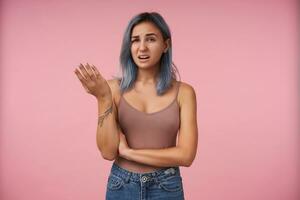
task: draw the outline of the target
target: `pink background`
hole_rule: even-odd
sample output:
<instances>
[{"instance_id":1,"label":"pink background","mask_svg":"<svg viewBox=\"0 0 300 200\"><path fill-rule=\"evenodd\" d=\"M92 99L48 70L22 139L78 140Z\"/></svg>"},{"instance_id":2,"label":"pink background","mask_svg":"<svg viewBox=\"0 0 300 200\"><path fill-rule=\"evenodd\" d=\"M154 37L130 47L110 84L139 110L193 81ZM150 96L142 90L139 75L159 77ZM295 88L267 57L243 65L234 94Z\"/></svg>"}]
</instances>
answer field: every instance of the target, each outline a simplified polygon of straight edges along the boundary
<instances>
[{"instance_id":1,"label":"pink background","mask_svg":"<svg viewBox=\"0 0 300 200\"><path fill-rule=\"evenodd\" d=\"M186 200L296 200L300 198L299 185L299 137L297 93L297 50L296 1L249 1L216 1L128 1L65 1L1 0L1 80L0 195L1 200L88 200L104 199L107 179L112 162L103 160L96 144L97 106L95 98L86 93L73 71L80 62L94 64L108 80L118 73L118 60L123 33L128 22L133 15L143 11L159 11L170 26L173 38L174 63L178 66L183 81L192 85L197 92L199 140L197 157L190 168L181 167Z\"/></svg>"}]
</instances>

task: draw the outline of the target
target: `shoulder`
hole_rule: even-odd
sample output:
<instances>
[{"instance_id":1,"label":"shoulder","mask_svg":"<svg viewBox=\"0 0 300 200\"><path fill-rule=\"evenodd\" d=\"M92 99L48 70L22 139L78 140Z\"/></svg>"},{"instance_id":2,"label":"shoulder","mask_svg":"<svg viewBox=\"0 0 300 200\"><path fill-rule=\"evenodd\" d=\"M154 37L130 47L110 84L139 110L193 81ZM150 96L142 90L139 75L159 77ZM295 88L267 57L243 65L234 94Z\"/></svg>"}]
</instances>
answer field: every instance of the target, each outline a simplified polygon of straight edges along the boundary
<instances>
[{"instance_id":1,"label":"shoulder","mask_svg":"<svg viewBox=\"0 0 300 200\"><path fill-rule=\"evenodd\" d=\"M111 91L116 93L119 92L120 88L120 80L116 78L112 78L114 79L108 79L107 82L111 89L112 90L114 91Z\"/></svg>"},{"instance_id":2,"label":"shoulder","mask_svg":"<svg viewBox=\"0 0 300 200\"><path fill-rule=\"evenodd\" d=\"M111 88L112 89L119 89L120 80L116 78L112 78L114 79L108 79L107 82Z\"/></svg>"},{"instance_id":3,"label":"shoulder","mask_svg":"<svg viewBox=\"0 0 300 200\"><path fill-rule=\"evenodd\" d=\"M190 97L193 96L197 95L196 94L194 89L193 86L187 83L181 81L177 81L179 84L179 92L178 96L179 94L182 100L186 95Z\"/></svg>"},{"instance_id":4,"label":"shoulder","mask_svg":"<svg viewBox=\"0 0 300 200\"><path fill-rule=\"evenodd\" d=\"M180 105L184 104L182 103L189 103L187 102L191 103L191 101L196 101L196 94L195 90L192 85L189 84L181 81L178 81L179 85L178 97L179 99Z\"/></svg>"},{"instance_id":5,"label":"shoulder","mask_svg":"<svg viewBox=\"0 0 300 200\"><path fill-rule=\"evenodd\" d=\"M112 78L114 79L108 79L107 82L111 90L113 98L115 99L116 97L120 95L120 80L116 78Z\"/></svg>"}]
</instances>

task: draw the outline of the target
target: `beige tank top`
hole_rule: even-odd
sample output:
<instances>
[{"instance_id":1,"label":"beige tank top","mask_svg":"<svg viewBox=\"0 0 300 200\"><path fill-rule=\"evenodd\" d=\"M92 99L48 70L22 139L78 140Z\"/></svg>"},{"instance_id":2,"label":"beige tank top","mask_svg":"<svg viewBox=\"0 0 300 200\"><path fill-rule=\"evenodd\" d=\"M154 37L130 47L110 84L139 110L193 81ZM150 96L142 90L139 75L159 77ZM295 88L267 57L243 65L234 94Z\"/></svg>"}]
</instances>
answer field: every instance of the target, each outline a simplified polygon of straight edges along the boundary
<instances>
[{"instance_id":1,"label":"beige tank top","mask_svg":"<svg viewBox=\"0 0 300 200\"><path fill-rule=\"evenodd\" d=\"M130 147L134 149L158 149L172 147L176 146L176 141L177 135L180 125L180 109L177 99L180 83L181 82L177 82L176 95L173 101L166 107L156 112L150 113L146 113L138 110L132 106L124 99L122 94L119 101L118 110L118 115L119 125L123 134L126 136L127 142ZM160 167L148 165L140 163L134 161L130 161L122 157L118 157L114 162L121 167L126 169L130 171L142 173L146 172L150 172L159 169L166 168L168 167Z\"/></svg>"}]
</instances>

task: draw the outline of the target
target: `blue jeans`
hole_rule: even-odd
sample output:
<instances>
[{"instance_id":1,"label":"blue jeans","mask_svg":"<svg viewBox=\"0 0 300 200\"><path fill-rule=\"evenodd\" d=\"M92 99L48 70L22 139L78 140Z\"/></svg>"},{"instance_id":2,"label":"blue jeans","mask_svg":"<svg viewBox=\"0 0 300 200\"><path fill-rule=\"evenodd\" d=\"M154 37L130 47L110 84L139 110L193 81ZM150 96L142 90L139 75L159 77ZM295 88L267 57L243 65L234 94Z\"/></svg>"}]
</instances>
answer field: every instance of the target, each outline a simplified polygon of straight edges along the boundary
<instances>
[{"instance_id":1,"label":"blue jeans","mask_svg":"<svg viewBox=\"0 0 300 200\"><path fill-rule=\"evenodd\" d=\"M141 173L137 173L129 171L113 163L111 169L108 179L107 183L106 192L106 200L184 200L184 194L182 180L179 167L172 167L165 169L161 169L151 172Z\"/></svg>"}]
</instances>

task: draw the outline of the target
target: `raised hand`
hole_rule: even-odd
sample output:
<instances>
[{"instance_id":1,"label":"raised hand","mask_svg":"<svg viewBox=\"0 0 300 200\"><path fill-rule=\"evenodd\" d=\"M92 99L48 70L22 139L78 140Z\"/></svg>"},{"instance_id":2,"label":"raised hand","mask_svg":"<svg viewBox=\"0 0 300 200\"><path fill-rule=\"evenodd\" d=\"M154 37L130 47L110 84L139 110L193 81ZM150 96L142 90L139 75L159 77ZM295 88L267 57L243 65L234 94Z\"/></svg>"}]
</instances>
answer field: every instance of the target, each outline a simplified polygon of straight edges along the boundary
<instances>
[{"instance_id":1,"label":"raised hand","mask_svg":"<svg viewBox=\"0 0 300 200\"><path fill-rule=\"evenodd\" d=\"M100 73L94 65L89 66L88 62L84 67L80 62L79 69L76 68L74 71L86 91L94 96L99 100L111 99L112 95L111 90L107 82Z\"/></svg>"}]
</instances>

